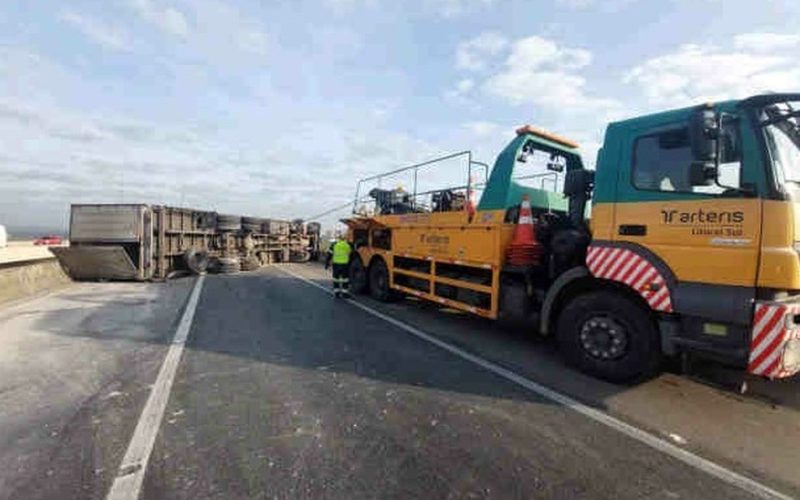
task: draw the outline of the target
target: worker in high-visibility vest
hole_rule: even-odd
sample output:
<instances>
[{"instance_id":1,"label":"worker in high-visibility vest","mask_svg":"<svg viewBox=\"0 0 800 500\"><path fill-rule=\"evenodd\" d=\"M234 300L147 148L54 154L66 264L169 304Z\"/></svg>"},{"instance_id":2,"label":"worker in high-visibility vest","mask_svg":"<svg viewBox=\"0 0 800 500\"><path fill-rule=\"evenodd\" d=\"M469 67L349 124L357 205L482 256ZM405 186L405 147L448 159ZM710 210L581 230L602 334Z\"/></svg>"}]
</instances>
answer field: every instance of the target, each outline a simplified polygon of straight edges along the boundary
<instances>
[{"instance_id":1,"label":"worker in high-visibility vest","mask_svg":"<svg viewBox=\"0 0 800 500\"><path fill-rule=\"evenodd\" d=\"M335 296L349 295L349 265L350 255L352 250L350 245L343 237L338 237L337 240L330 245L328 250L325 268L327 269L332 263L333 271L333 288Z\"/></svg>"}]
</instances>

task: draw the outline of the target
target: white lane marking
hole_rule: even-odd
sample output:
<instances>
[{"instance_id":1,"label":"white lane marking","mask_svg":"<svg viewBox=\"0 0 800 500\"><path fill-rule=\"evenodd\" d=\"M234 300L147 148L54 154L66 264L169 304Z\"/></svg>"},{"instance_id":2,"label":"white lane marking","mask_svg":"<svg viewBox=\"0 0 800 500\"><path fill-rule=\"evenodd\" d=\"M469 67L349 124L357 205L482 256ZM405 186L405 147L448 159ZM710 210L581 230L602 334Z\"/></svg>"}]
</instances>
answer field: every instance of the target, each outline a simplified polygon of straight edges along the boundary
<instances>
[{"instance_id":1,"label":"white lane marking","mask_svg":"<svg viewBox=\"0 0 800 500\"><path fill-rule=\"evenodd\" d=\"M603 412L581 403L570 397L525 378L518 374L439 339L414 327L351 299L342 299L354 306L444 350L473 363L509 381L611 428L684 463L761 498L770 499L792 500L793 498L752 479L699 456L634 426L626 423ZM281 265L280 270L331 295L331 290Z\"/></svg>"},{"instance_id":2,"label":"white lane marking","mask_svg":"<svg viewBox=\"0 0 800 500\"><path fill-rule=\"evenodd\" d=\"M134 500L138 499L149 460L168 400L177 369L192 323L205 277L201 275L195 283L169 349L165 357L156 380L141 414L113 484L106 498L108 500Z\"/></svg>"}]
</instances>

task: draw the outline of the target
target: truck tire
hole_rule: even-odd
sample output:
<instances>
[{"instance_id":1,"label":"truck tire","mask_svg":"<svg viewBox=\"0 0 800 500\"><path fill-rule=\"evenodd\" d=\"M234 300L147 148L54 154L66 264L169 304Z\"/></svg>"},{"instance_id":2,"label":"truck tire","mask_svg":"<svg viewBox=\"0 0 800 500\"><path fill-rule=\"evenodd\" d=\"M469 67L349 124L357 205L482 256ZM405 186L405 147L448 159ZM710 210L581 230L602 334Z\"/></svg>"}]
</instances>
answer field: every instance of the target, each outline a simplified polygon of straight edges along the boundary
<instances>
[{"instance_id":1,"label":"truck tire","mask_svg":"<svg viewBox=\"0 0 800 500\"><path fill-rule=\"evenodd\" d=\"M657 329L648 310L622 294L606 291L598 291L580 295L567 304L558 316L557 337L560 350L570 364L584 372L605 380L616 383L636 382L657 374L661 359L660 343Z\"/></svg>"},{"instance_id":2,"label":"truck tire","mask_svg":"<svg viewBox=\"0 0 800 500\"><path fill-rule=\"evenodd\" d=\"M369 292L367 272L359 255L354 253L351 257L348 270L349 276L349 284L351 292L355 294L365 294Z\"/></svg>"},{"instance_id":3,"label":"truck tire","mask_svg":"<svg viewBox=\"0 0 800 500\"><path fill-rule=\"evenodd\" d=\"M194 274L201 274L207 270L209 263L209 258L208 254L205 250L191 249L184 253L183 257L186 267Z\"/></svg>"},{"instance_id":4,"label":"truck tire","mask_svg":"<svg viewBox=\"0 0 800 500\"><path fill-rule=\"evenodd\" d=\"M261 267L261 263L257 257L253 256L254 257L247 257L240 260L240 266L242 271L253 271L258 269Z\"/></svg>"},{"instance_id":5,"label":"truck tire","mask_svg":"<svg viewBox=\"0 0 800 500\"><path fill-rule=\"evenodd\" d=\"M240 231L242 228L242 219L240 216L219 214L217 216L217 229L220 231Z\"/></svg>"},{"instance_id":6,"label":"truck tire","mask_svg":"<svg viewBox=\"0 0 800 500\"><path fill-rule=\"evenodd\" d=\"M369 291L371 296L377 300L384 302L389 302L392 298L392 291L389 285L389 276L388 269L384 261L380 258L375 260L370 266L369 271Z\"/></svg>"},{"instance_id":7,"label":"truck tire","mask_svg":"<svg viewBox=\"0 0 800 500\"><path fill-rule=\"evenodd\" d=\"M291 262L298 263L307 263L310 259L310 254L306 251L293 251L291 254Z\"/></svg>"},{"instance_id":8,"label":"truck tire","mask_svg":"<svg viewBox=\"0 0 800 500\"><path fill-rule=\"evenodd\" d=\"M217 272L224 274L239 272L241 270L240 259L233 257L220 257L217 261L215 268Z\"/></svg>"}]
</instances>

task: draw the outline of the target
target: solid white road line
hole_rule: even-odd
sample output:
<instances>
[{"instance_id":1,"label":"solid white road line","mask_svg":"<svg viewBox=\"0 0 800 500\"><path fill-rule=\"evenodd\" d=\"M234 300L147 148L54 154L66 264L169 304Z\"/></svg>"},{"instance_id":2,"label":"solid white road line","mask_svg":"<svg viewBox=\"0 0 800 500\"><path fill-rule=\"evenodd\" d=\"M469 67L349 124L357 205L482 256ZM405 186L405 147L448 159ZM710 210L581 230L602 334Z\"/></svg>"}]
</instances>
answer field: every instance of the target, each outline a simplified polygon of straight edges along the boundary
<instances>
[{"instance_id":1,"label":"solid white road line","mask_svg":"<svg viewBox=\"0 0 800 500\"><path fill-rule=\"evenodd\" d=\"M137 424L113 484L107 496L107 500L134 500L138 499L149 460L168 400L175 375L191 326L205 277L201 275L195 283L173 339Z\"/></svg>"},{"instance_id":2,"label":"solid white road line","mask_svg":"<svg viewBox=\"0 0 800 500\"><path fill-rule=\"evenodd\" d=\"M439 339L416 328L352 299L343 299L350 304L411 334L491 372L532 392L577 412L595 421L611 428L684 463L761 498L770 499L792 500L793 498L752 479L699 456L614 417L606 413L581 403L570 397L525 378L518 374ZM275 266L282 271L331 295L330 289L282 266Z\"/></svg>"}]
</instances>

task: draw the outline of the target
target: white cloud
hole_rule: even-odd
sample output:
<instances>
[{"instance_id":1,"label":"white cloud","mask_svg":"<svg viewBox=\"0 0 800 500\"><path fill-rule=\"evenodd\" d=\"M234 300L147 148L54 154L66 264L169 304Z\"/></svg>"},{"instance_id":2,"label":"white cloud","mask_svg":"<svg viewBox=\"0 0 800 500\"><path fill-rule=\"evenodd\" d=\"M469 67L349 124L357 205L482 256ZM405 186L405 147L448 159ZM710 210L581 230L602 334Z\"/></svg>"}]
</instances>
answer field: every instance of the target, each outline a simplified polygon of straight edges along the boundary
<instances>
[{"instance_id":1,"label":"white cloud","mask_svg":"<svg viewBox=\"0 0 800 500\"><path fill-rule=\"evenodd\" d=\"M487 65L487 59L497 55L508 46L508 40L503 36L494 32L484 32L476 37L459 44L456 51L456 68L474 71L479 71L485 69Z\"/></svg>"},{"instance_id":2,"label":"white cloud","mask_svg":"<svg viewBox=\"0 0 800 500\"><path fill-rule=\"evenodd\" d=\"M470 78L465 78L460 80L450 89L444 92L444 98L449 102L464 107L475 109L479 107L472 97L471 95L476 85L475 81Z\"/></svg>"},{"instance_id":3,"label":"white cloud","mask_svg":"<svg viewBox=\"0 0 800 500\"><path fill-rule=\"evenodd\" d=\"M455 17L479 8L491 6L494 0L428 0L440 16L445 17Z\"/></svg>"},{"instance_id":4,"label":"white cloud","mask_svg":"<svg viewBox=\"0 0 800 500\"><path fill-rule=\"evenodd\" d=\"M458 94L463 95L469 93L474 87L474 80L470 79L461 79L456 85L455 89Z\"/></svg>"},{"instance_id":5,"label":"white cloud","mask_svg":"<svg viewBox=\"0 0 800 500\"><path fill-rule=\"evenodd\" d=\"M488 7L494 4L494 0L408 0L402 3L403 10L412 9L416 9L420 12L446 18L451 18L472 12L478 9ZM335 11L340 12L347 12L353 9L365 7L372 8L388 3L392 0L324 0L324 3Z\"/></svg>"},{"instance_id":6,"label":"white cloud","mask_svg":"<svg viewBox=\"0 0 800 500\"><path fill-rule=\"evenodd\" d=\"M577 72L591 63L591 53L583 49L563 47L551 40L536 35L515 41L505 63L504 68L484 82L483 87L489 94L502 98L514 104L532 104L548 110L583 111L602 111L607 114L618 106L617 102L611 99L594 97L586 91L586 78Z\"/></svg>"},{"instance_id":7,"label":"white cloud","mask_svg":"<svg viewBox=\"0 0 800 500\"><path fill-rule=\"evenodd\" d=\"M130 0L132 6L142 19L155 26L164 32L171 35L184 38L189 34L189 25L183 13L172 7L164 7L156 5L152 0Z\"/></svg>"},{"instance_id":8,"label":"white cloud","mask_svg":"<svg viewBox=\"0 0 800 500\"><path fill-rule=\"evenodd\" d=\"M199 117L182 117L175 121L157 118L170 115L141 113L136 120L109 107L88 107L65 100L55 89L79 87L93 89L98 87L82 73L71 73L57 62L40 55L0 48L0 220L9 227L36 226L51 228L65 224L70 202L130 202L178 204L221 211L278 217L307 216L352 198L356 179L432 155L442 151L405 133L397 133L380 126L398 103L386 100L375 102L375 117L368 119L370 110L356 120L340 120L325 116L304 121L278 114L281 126L260 128L249 116L241 117L237 108L225 109L237 118L222 117L218 128ZM53 95L53 99L40 99L30 89ZM23 82L26 93L8 93ZM324 221L331 225L342 212ZM311 205L296 200L314 199ZM247 122L237 130L235 123Z\"/></svg>"},{"instance_id":9,"label":"white cloud","mask_svg":"<svg viewBox=\"0 0 800 500\"><path fill-rule=\"evenodd\" d=\"M691 103L729 99L767 91L795 91L800 77L800 58L792 47L792 36L759 33L738 35L727 48L714 45L685 44L673 51L647 60L628 71L623 78L624 83L636 85L650 105L662 109L675 106L684 106ZM767 54L763 51L765 42L773 48Z\"/></svg>"},{"instance_id":10,"label":"white cloud","mask_svg":"<svg viewBox=\"0 0 800 500\"><path fill-rule=\"evenodd\" d=\"M114 50L128 50L130 42L126 34L119 29L107 25L90 17L71 11L63 11L60 16L61 20L73 26L85 36L94 42L103 47Z\"/></svg>"},{"instance_id":11,"label":"white cloud","mask_svg":"<svg viewBox=\"0 0 800 500\"><path fill-rule=\"evenodd\" d=\"M188 13L196 28L186 39L188 47L216 66L238 67L247 71L263 64L270 45L271 39L256 18L241 11L228 2L213 0L192 0L186 3Z\"/></svg>"},{"instance_id":12,"label":"white cloud","mask_svg":"<svg viewBox=\"0 0 800 500\"><path fill-rule=\"evenodd\" d=\"M477 137L489 137L497 135L502 127L497 123L486 121L474 121L463 124L463 127Z\"/></svg>"},{"instance_id":13,"label":"white cloud","mask_svg":"<svg viewBox=\"0 0 800 500\"><path fill-rule=\"evenodd\" d=\"M371 7L376 5L376 0L324 0L324 3L335 10L339 11L343 11L351 9L360 6L369 6Z\"/></svg>"},{"instance_id":14,"label":"white cloud","mask_svg":"<svg viewBox=\"0 0 800 500\"><path fill-rule=\"evenodd\" d=\"M573 9L581 9L586 8L595 4L595 0L556 0L557 4Z\"/></svg>"},{"instance_id":15,"label":"white cloud","mask_svg":"<svg viewBox=\"0 0 800 500\"><path fill-rule=\"evenodd\" d=\"M757 33L747 33L738 35L734 37L734 46L739 49L744 49L759 52L767 52L775 50L786 49L800 46L800 35L796 34Z\"/></svg>"},{"instance_id":16,"label":"white cloud","mask_svg":"<svg viewBox=\"0 0 800 500\"><path fill-rule=\"evenodd\" d=\"M591 8L597 8L605 12L616 12L629 5L638 1L639 0L605 0L601 1L595 0L556 0L556 4L570 9L577 10Z\"/></svg>"},{"instance_id":17,"label":"white cloud","mask_svg":"<svg viewBox=\"0 0 800 500\"><path fill-rule=\"evenodd\" d=\"M262 55L266 54L269 40L266 34L261 31L254 29L250 29L241 33L237 37L237 43L240 49L256 54Z\"/></svg>"}]
</instances>

